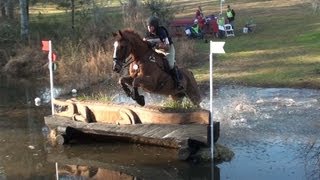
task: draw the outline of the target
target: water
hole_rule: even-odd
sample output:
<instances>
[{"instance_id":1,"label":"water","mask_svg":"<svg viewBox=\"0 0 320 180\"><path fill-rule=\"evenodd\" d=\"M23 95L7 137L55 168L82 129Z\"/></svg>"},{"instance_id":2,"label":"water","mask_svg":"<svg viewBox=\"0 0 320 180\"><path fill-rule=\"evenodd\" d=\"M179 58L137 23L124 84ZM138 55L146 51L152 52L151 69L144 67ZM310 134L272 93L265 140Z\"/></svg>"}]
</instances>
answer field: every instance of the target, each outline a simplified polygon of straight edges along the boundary
<instances>
[{"instance_id":1,"label":"water","mask_svg":"<svg viewBox=\"0 0 320 180\"><path fill-rule=\"evenodd\" d=\"M228 86L218 89L214 104L215 119L221 122L221 133L219 143L223 144L232 149L235 153L235 157L231 162L218 165L220 172L221 179L288 179L292 180L311 179L320 179L320 153L319 142L318 138L320 134L319 129L320 120L319 116L320 104L319 100L320 90L296 89L289 89L234 87ZM312 143L316 146L311 148Z\"/></svg>"},{"instance_id":2,"label":"water","mask_svg":"<svg viewBox=\"0 0 320 180\"><path fill-rule=\"evenodd\" d=\"M89 141L58 147L49 146L44 135L48 132L43 122L43 116L51 114L49 102L50 91L41 84L15 81L0 80L0 140L1 144L0 153L0 179L55 179L58 168L60 179L85 179L89 177L107 179L212 179L211 172L211 165L207 163L195 165L191 163L176 161L176 151L171 149L122 143L122 142L93 143ZM221 121L221 133L218 142L228 147L235 153L235 157L229 162L219 164L214 169L215 179L278 179L285 180L300 179L320 179L320 157L319 133L320 121L319 116L320 90L298 89L281 89L232 86L224 86L215 90L214 105L214 121ZM148 103L163 100L157 96L146 94ZM116 96L114 100L133 102L121 94ZM41 97L43 104L38 107L33 104L36 97ZM55 94L68 92L71 90L56 89ZM209 109L209 102L206 98L202 104L205 108ZM209 97L209 92L205 92L205 96Z\"/></svg>"}]
</instances>

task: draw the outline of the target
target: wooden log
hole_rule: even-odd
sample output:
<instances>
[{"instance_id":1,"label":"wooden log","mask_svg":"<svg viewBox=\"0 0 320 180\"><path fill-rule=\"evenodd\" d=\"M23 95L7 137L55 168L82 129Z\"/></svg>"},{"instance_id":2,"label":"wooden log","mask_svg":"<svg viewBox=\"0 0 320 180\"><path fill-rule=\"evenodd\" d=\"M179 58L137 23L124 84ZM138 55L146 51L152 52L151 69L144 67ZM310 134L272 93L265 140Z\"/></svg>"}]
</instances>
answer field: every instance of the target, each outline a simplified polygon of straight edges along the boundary
<instances>
[{"instance_id":1,"label":"wooden log","mask_svg":"<svg viewBox=\"0 0 320 180\"><path fill-rule=\"evenodd\" d=\"M61 105L66 104L71 107L70 103L73 103L74 109L74 113L83 116L86 122L101 122L113 124L136 124L140 123L145 124L209 124L209 111L202 109L190 112L178 112L166 111L160 108L156 107L139 107L135 105L129 105L110 103L104 103L88 101L55 100L54 104L55 103ZM61 112L56 114L58 115L68 117L73 117L68 110L68 113Z\"/></svg>"}]
</instances>

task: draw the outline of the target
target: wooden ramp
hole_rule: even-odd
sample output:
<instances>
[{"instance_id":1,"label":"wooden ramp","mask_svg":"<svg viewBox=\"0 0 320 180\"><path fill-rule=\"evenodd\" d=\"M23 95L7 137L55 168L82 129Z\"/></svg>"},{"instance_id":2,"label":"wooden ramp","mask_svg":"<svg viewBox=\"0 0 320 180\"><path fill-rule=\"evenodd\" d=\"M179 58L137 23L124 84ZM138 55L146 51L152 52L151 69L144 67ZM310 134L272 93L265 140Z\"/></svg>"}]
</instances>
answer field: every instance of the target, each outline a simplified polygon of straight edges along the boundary
<instances>
[{"instance_id":1,"label":"wooden ramp","mask_svg":"<svg viewBox=\"0 0 320 180\"><path fill-rule=\"evenodd\" d=\"M126 138L131 141L140 143L156 145L174 148L179 148L185 145L185 141L189 139L195 140L200 142L205 145L207 145L207 133L208 125L194 124L185 125L171 124L145 124L123 125L100 123L88 123L75 121L70 118L61 116L45 116L45 124L51 129L57 129L58 133L65 134L69 132L66 128L73 128L80 131L84 133L102 135L116 137L121 137Z\"/></svg>"},{"instance_id":2,"label":"wooden ramp","mask_svg":"<svg viewBox=\"0 0 320 180\"><path fill-rule=\"evenodd\" d=\"M144 108L119 104L108 104L87 102L69 101L55 101L55 105L61 107L59 112L52 116L44 116L45 123L50 129L50 138L59 144L64 144L74 137L76 133L91 134L122 139L130 142L146 144L166 147L179 149L179 159L186 159L197 151L201 147L208 147L211 141L210 138L209 112L205 110L201 110L192 112L166 112L151 108ZM214 142L218 141L219 133L219 123L214 124ZM66 106L62 109L61 106Z\"/></svg>"}]
</instances>

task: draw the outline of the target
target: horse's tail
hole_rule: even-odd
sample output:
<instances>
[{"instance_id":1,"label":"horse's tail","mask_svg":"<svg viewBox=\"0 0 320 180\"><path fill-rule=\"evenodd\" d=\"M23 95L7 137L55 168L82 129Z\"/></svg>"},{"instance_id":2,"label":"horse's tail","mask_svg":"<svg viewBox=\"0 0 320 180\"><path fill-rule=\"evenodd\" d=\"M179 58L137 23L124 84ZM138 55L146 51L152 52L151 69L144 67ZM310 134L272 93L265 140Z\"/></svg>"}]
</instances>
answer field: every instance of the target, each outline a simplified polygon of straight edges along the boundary
<instances>
[{"instance_id":1,"label":"horse's tail","mask_svg":"<svg viewBox=\"0 0 320 180\"><path fill-rule=\"evenodd\" d=\"M195 106L196 105L200 105L201 99L202 101L201 97L200 90L192 72L186 69L181 70L183 71L184 77L186 81L186 87L185 85L186 90L186 94Z\"/></svg>"}]
</instances>

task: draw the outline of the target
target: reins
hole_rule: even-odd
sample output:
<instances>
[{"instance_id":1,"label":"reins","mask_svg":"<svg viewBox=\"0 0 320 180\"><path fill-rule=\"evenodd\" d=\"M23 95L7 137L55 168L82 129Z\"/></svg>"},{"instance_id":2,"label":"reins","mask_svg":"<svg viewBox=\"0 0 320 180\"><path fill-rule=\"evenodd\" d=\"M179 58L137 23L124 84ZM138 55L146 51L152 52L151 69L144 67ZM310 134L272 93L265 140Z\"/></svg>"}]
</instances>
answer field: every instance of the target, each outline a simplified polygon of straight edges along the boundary
<instances>
[{"instance_id":1,"label":"reins","mask_svg":"<svg viewBox=\"0 0 320 180\"><path fill-rule=\"evenodd\" d=\"M130 54L125 60L125 62L123 66L123 68L126 68L128 66L133 62L134 62L134 60Z\"/></svg>"}]
</instances>

